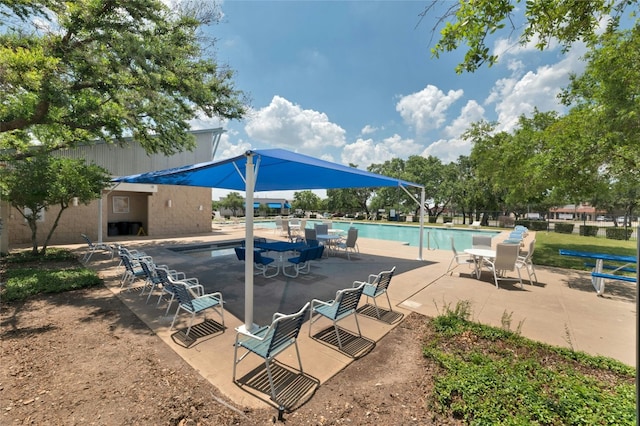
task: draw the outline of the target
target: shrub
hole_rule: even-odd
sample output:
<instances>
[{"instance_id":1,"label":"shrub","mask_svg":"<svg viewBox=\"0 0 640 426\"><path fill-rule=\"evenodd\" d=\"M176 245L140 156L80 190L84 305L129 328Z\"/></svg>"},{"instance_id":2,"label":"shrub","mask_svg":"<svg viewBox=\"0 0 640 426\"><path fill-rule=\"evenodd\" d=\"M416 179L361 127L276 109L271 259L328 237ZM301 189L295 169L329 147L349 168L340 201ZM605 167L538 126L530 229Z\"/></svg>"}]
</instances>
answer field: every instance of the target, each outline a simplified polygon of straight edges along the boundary
<instances>
[{"instance_id":1,"label":"shrub","mask_svg":"<svg viewBox=\"0 0 640 426\"><path fill-rule=\"evenodd\" d=\"M554 230L556 233L571 234L573 233L574 225L575 224L569 223L556 223L554 227Z\"/></svg>"},{"instance_id":2,"label":"shrub","mask_svg":"<svg viewBox=\"0 0 640 426\"><path fill-rule=\"evenodd\" d=\"M600 228L597 226L584 225L579 227L579 234L582 236L589 236L596 237Z\"/></svg>"},{"instance_id":3,"label":"shrub","mask_svg":"<svg viewBox=\"0 0 640 426\"><path fill-rule=\"evenodd\" d=\"M634 229L629 228L625 229L623 228L606 228L606 239L623 240L629 240Z\"/></svg>"},{"instance_id":4,"label":"shrub","mask_svg":"<svg viewBox=\"0 0 640 426\"><path fill-rule=\"evenodd\" d=\"M521 219L523 220L519 220L515 221L515 225L521 225L527 227L529 230L534 231L546 231L547 229L547 222L543 220L531 220Z\"/></svg>"},{"instance_id":5,"label":"shrub","mask_svg":"<svg viewBox=\"0 0 640 426\"><path fill-rule=\"evenodd\" d=\"M514 227L515 225L515 220L516 219L511 216L499 216L498 219L498 225L501 227L507 228ZM528 229L532 229L528 227L527 225Z\"/></svg>"},{"instance_id":6,"label":"shrub","mask_svg":"<svg viewBox=\"0 0 640 426\"><path fill-rule=\"evenodd\" d=\"M435 216L429 216L428 219L428 223L434 224L435 222L436 224L437 218L436 216Z\"/></svg>"}]
</instances>

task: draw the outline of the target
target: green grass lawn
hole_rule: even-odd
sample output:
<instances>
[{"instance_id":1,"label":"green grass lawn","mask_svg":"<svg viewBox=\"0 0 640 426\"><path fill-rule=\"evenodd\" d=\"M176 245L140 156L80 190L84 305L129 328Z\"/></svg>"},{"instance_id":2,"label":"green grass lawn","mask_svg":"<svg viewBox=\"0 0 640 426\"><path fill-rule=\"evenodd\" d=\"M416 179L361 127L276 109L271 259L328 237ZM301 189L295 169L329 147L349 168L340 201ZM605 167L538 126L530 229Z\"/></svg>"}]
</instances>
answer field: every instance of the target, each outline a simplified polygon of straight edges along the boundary
<instances>
[{"instance_id":1,"label":"green grass lawn","mask_svg":"<svg viewBox=\"0 0 640 426\"><path fill-rule=\"evenodd\" d=\"M572 269L585 270L593 269L584 265L587 259L568 256L563 256L559 255L559 250L561 249L610 254L635 256L637 252L637 241L628 241L608 239L600 237L590 237L571 234L565 234L541 231L536 231L536 244L533 259L534 264Z\"/></svg>"}]
</instances>

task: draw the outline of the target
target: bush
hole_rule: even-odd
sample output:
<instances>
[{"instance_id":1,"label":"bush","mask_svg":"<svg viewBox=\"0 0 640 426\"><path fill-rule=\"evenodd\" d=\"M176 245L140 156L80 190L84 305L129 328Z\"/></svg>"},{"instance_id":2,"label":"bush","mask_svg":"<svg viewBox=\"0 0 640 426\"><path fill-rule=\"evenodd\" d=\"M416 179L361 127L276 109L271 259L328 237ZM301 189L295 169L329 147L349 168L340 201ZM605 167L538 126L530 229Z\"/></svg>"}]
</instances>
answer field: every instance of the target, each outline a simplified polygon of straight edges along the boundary
<instances>
[{"instance_id":1,"label":"bush","mask_svg":"<svg viewBox=\"0 0 640 426\"><path fill-rule=\"evenodd\" d=\"M596 226L584 225L579 227L579 234L582 236L589 236L596 237L598 233L600 227Z\"/></svg>"},{"instance_id":2,"label":"bush","mask_svg":"<svg viewBox=\"0 0 640 426\"><path fill-rule=\"evenodd\" d=\"M428 223L435 224L437 220L437 217L435 216L429 216L428 219Z\"/></svg>"},{"instance_id":3,"label":"bush","mask_svg":"<svg viewBox=\"0 0 640 426\"><path fill-rule=\"evenodd\" d=\"M531 220L521 219L523 220L519 220L515 221L515 225L519 225L527 227L529 230L534 231L546 231L547 229L547 222L543 220Z\"/></svg>"},{"instance_id":4,"label":"bush","mask_svg":"<svg viewBox=\"0 0 640 426\"><path fill-rule=\"evenodd\" d=\"M623 228L606 228L606 239L623 240L629 240L634 229L629 228L625 229Z\"/></svg>"},{"instance_id":5,"label":"bush","mask_svg":"<svg viewBox=\"0 0 640 426\"><path fill-rule=\"evenodd\" d=\"M500 227L507 228L514 227L515 225L515 218L514 218L510 216L499 216L498 219L498 226ZM532 228L526 227L530 229Z\"/></svg>"},{"instance_id":6,"label":"bush","mask_svg":"<svg viewBox=\"0 0 640 426\"><path fill-rule=\"evenodd\" d=\"M567 234L571 234L573 233L574 225L573 223L556 223L554 227L554 232L559 233Z\"/></svg>"}]
</instances>

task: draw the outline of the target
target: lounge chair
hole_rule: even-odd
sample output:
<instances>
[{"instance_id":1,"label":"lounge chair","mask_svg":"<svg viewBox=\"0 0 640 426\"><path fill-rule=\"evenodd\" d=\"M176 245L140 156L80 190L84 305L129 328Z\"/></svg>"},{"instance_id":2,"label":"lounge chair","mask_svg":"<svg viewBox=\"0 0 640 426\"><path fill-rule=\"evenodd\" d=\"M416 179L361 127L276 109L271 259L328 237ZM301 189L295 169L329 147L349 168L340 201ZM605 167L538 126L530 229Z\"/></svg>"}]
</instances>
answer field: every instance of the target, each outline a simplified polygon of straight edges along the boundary
<instances>
[{"instance_id":1,"label":"lounge chair","mask_svg":"<svg viewBox=\"0 0 640 426\"><path fill-rule=\"evenodd\" d=\"M379 308L375 299L383 294L387 297L390 312L393 311L387 291L396 268L395 266L390 270L381 272L377 274L370 274L366 283L364 282L363 294L367 297L367 303L369 298L372 298L374 302L377 318L381 319ZM354 283L354 287L360 286L363 282L355 281Z\"/></svg>"},{"instance_id":2,"label":"lounge chair","mask_svg":"<svg viewBox=\"0 0 640 426\"><path fill-rule=\"evenodd\" d=\"M204 312L206 316L206 310L211 309L217 312L221 318L222 325L224 328L224 311L222 295L220 292L211 293L209 294L199 295L193 291L190 287L182 283L176 282L173 289L176 297L179 303L170 328L172 330L179 313L183 310L191 313L191 319L185 335L189 335L195 315Z\"/></svg>"},{"instance_id":3,"label":"lounge chair","mask_svg":"<svg viewBox=\"0 0 640 426\"><path fill-rule=\"evenodd\" d=\"M481 221L474 221L471 225L470 223L470 227L475 229L479 229L481 226Z\"/></svg>"},{"instance_id":4,"label":"lounge chair","mask_svg":"<svg viewBox=\"0 0 640 426\"><path fill-rule=\"evenodd\" d=\"M342 341L340 337L340 333L337 326L337 322L353 314L354 316L358 332L358 336L362 336L359 325L357 315L357 308L366 283L361 283L358 287L343 289L336 292L335 299L328 301L324 301L317 299L312 300L311 305L309 327L309 334L311 337L312 324L321 316L330 319L333 323L334 331L335 329L339 349L343 351ZM315 320L313 315L318 315Z\"/></svg>"},{"instance_id":5,"label":"lounge chair","mask_svg":"<svg viewBox=\"0 0 640 426\"><path fill-rule=\"evenodd\" d=\"M306 303L298 312L288 315L277 313L273 314L272 323L268 326L262 327L252 332L238 332L236 335L234 354L233 381L236 382L236 367L249 353L253 353L264 359L268 379L271 393L271 399L275 402L279 403L277 399L276 387L274 383L274 378L270 366L271 363L276 356L291 346L295 346L299 367L300 374L303 372L300 355L297 343L297 338L305 318L306 312L309 307L309 303ZM243 348L248 351L238 358L238 348Z\"/></svg>"}]
</instances>

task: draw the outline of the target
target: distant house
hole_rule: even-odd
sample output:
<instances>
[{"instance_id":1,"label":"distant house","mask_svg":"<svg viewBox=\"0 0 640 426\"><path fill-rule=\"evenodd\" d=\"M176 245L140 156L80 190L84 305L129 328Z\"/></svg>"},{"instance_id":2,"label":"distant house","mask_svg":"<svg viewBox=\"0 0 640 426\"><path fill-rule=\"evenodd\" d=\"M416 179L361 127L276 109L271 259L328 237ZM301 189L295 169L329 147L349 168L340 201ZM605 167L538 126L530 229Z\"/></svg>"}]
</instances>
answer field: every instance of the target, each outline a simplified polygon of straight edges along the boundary
<instances>
[{"instance_id":1,"label":"distant house","mask_svg":"<svg viewBox=\"0 0 640 426\"><path fill-rule=\"evenodd\" d=\"M553 208L549 209L550 219L569 220L579 220L596 221L596 216L606 213L603 211L599 210L587 203L582 203L577 205L573 204Z\"/></svg>"},{"instance_id":2,"label":"distant house","mask_svg":"<svg viewBox=\"0 0 640 426\"><path fill-rule=\"evenodd\" d=\"M174 237L211 231L211 188L121 183L103 192L102 198L87 205L73 205L64 212L49 244L65 244L82 242L80 234L84 233L93 240L116 241L124 236L143 235L158 237ZM193 151L182 152L168 157L161 154L148 155L140 145L134 141L123 147L105 142L82 146L56 153L61 156L84 159L89 163L93 162L107 169L114 177L165 169L203 162L211 160L224 129L216 128L191 132L196 138L196 146ZM31 231L18 211L2 202L2 252L7 252L11 247L31 243ZM43 242L59 209L53 206L43 214L41 219L43 226L38 228L38 241Z\"/></svg>"}]
</instances>

